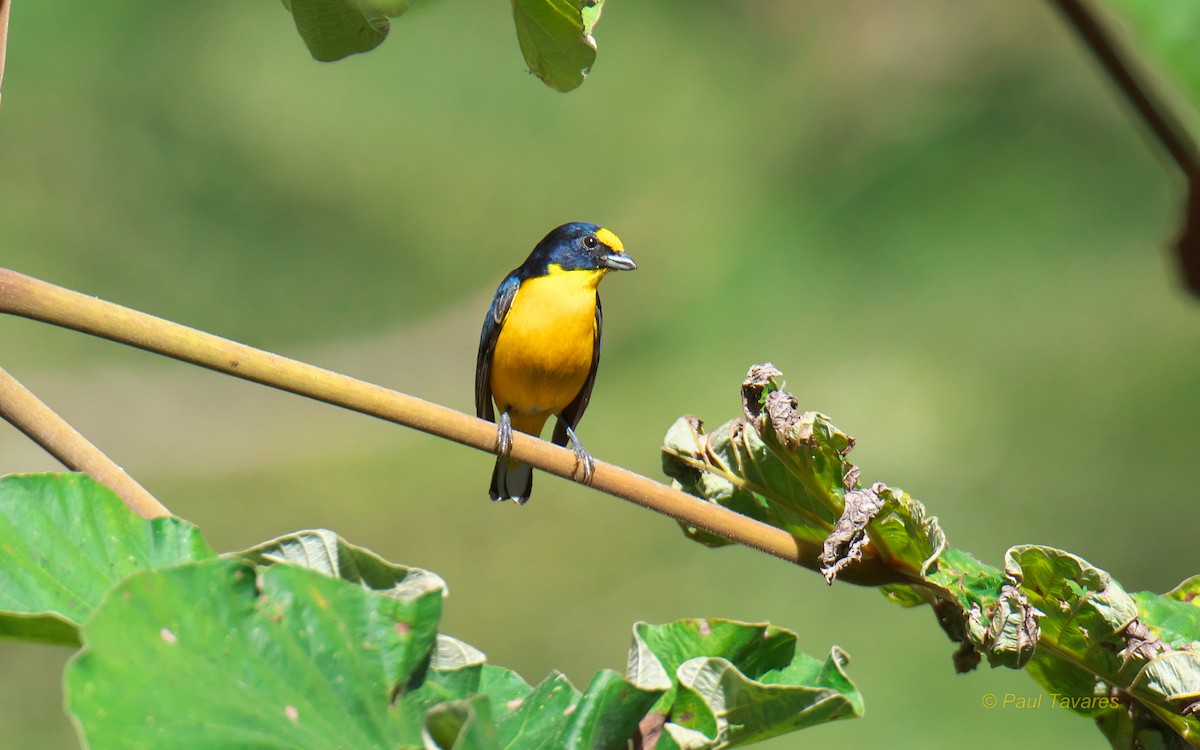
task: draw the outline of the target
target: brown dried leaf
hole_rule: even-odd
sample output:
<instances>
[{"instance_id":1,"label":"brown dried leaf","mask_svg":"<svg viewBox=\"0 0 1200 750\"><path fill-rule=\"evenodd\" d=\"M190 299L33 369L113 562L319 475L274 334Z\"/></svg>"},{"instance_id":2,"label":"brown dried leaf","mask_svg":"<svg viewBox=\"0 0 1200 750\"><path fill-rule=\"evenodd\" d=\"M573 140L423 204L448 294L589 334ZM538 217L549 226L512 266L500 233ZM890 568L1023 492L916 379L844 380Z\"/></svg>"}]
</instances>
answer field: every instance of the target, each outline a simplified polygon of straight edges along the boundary
<instances>
[{"instance_id":1,"label":"brown dried leaf","mask_svg":"<svg viewBox=\"0 0 1200 750\"><path fill-rule=\"evenodd\" d=\"M1168 650L1166 645L1152 634L1148 627L1137 619L1133 619L1119 634L1125 638L1127 644L1118 653L1124 662L1137 658L1149 661Z\"/></svg>"},{"instance_id":2,"label":"brown dried leaf","mask_svg":"<svg viewBox=\"0 0 1200 750\"><path fill-rule=\"evenodd\" d=\"M742 384L742 393L743 411L748 419L754 424L763 410L764 402L763 393L774 384L776 390L783 382L783 374L772 363L768 362L751 366Z\"/></svg>"},{"instance_id":3,"label":"brown dried leaf","mask_svg":"<svg viewBox=\"0 0 1200 750\"><path fill-rule=\"evenodd\" d=\"M832 583L838 572L851 563L862 558L862 547L868 542L866 527L880 511L884 503L881 493L885 491L887 486L877 483L869 489L848 490L845 494L843 512L837 523L824 542L824 548L819 560L822 565L821 571L828 583Z\"/></svg>"}]
</instances>

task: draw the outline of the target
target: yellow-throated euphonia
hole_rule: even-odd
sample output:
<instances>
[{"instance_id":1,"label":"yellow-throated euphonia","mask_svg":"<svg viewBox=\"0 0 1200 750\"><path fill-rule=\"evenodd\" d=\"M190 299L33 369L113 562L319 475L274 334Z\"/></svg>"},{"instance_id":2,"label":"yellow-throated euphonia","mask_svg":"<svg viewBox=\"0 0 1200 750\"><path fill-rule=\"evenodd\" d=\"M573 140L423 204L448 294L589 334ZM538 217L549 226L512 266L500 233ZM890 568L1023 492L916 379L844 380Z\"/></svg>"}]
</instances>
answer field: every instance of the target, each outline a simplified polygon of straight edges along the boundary
<instances>
[{"instance_id":1,"label":"yellow-throated euphonia","mask_svg":"<svg viewBox=\"0 0 1200 750\"><path fill-rule=\"evenodd\" d=\"M531 494L532 468L509 459L513 428L538 437L551 413L557 417L553 443L564 447L569 438L585 482L592 476L593 460L573 432L589 402L599 362L603 317L597 287L608 270L632 270L637 267L613 232L594 224L578 222L561 225L542 238L522 265L507 275L498 287L483 324L477 360L475 398L477 417L497 423L497 458L489 494L493 500L512 499L523 505ZM493 399L501 417L495 419Z\"/></svg>"}]
</instances>

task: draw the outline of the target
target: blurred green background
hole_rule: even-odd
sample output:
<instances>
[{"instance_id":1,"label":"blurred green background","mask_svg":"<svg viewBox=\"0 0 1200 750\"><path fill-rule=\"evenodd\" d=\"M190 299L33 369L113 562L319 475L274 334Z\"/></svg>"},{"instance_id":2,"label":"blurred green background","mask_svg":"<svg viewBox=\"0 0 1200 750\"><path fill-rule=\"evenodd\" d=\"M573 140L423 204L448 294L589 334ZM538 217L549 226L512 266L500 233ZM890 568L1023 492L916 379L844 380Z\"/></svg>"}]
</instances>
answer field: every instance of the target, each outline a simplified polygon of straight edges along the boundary
<instances>
[{"instance_id":1,"label":"blurred green background","mask_svg":"<svg viewBox=\"0 0 1200 750\"><path fill-rule=\"evenodd\" d=\"M605 281L605 362L580 436L596 456L660 478L659 440L677 415L692 412L714 425L739 414L738 384L750 363L773 360L801 401L857 437L864 482L885 481L925 501L955 544L996 565L1009 545L1041 542L1070 550L1109 570L1131 590L1165 590L1199 569L1194 488L1200 485L1200 310L1180 290L1166 247L1178 216L1181 187L1056 15L1039 1L611 2L597 31L600 59L581 90L560 96L525 73L506 4L443 0L416 5L377 51L332 65L313 63L278 3L16 2L0 118L0 249L5 267L469 411L479 325L495 285L549 228L568 220L598 221L619 233L641 270ZM350 413L30 321L2 318L3 364L224 551L305 527L328 527L392 560L435 570L450 583L444 627L532 681L560 668L580 687L601 667L623 669L632 623L702 615L770 622L796 631L810 655L844 646L867 704L867 717L764 742L763 749L828 745L938 747L1105 746L1090 722L1057 709L983 709L984 694L1038 696L1032 679L1004 669L954 675L950 644L927 609L901 610L872 590L837 584L745 549L708 550L685 540L672 521L545 475L527 508L488 503L489 456ZM76 747L61 701L63 649L0 644L0 747ZM57 468L12 428L0 424L0 472Z\"/></svg>"}]
</instances>

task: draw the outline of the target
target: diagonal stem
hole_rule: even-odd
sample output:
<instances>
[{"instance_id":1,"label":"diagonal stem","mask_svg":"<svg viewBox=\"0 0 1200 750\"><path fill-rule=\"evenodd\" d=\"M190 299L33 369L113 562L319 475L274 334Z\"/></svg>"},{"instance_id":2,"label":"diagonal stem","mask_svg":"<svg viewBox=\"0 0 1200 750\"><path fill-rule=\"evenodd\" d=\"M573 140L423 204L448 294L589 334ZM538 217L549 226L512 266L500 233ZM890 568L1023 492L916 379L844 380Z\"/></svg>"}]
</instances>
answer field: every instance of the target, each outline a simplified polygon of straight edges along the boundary
<instances>
[{"instance_id":1,"label":"diagonal stem","mask_svg":"<svg viewBox=\"0 0 1200 750\"><path fill-rule=\"evenodd\" d=\"M314 366L257 349L43 282L9 270L0 269L0 313L9 313L98 336L430 433L492 454L496 447L496 425L433 403ZM614 465L597 461L590 486L695 527L817 571L821 546ZM571 481L577 463L572 450L514 431L511 457ZM840 579L869 587L893 583L918 583L876 559L864 559L841 574Z\"/></svg>"},{"instance_id":2,"label":"diagonal stem","mask_svg":"<svg viewBox=\"0 0 1200 750\"><path fill-rule=\"evenodd\" d=\"M0 368L0 415L52 455L69 469L86 473L114 491L131 510L144 518L151 518L171 515L170 511L115 463L6 371Z\"/></svg>"},{"instance_id":3,"label":"diagonal stem","mask_svg":"<svg viewBox=\"0 0 1200 750\"><path fill-rule=\"evenodd\" d=\"M1115 40L1100 22L1085 0L1051 0L1087 45L1113 81L1179 167L1189 179L1200 177L1200 157L1195 143L1170 107L1161 99L1148 82L1140 77Z\"/></svg>"}]
</instances>

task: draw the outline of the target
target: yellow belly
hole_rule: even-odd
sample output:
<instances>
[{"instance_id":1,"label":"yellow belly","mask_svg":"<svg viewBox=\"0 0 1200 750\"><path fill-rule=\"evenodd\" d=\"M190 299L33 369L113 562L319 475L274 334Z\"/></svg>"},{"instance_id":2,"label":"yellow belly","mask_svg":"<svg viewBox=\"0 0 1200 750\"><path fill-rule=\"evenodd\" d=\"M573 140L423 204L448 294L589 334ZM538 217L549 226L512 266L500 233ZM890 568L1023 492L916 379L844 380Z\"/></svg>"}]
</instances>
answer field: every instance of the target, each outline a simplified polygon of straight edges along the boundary
<instances>
[{"instance_id":1,"label":"yellow belly","mask_svg":"<svg viewBox=\"0 0 1200 750\"><path fill-rule=\"evenodd\" d=\"M515 429L538 435L550 414L558 414L579 394L590 372L594 348L596 286L605 271L559 271L523 282L502 325L492 359L491 388L499 412L509 411Z\"/></svg>"}]
</instances>

